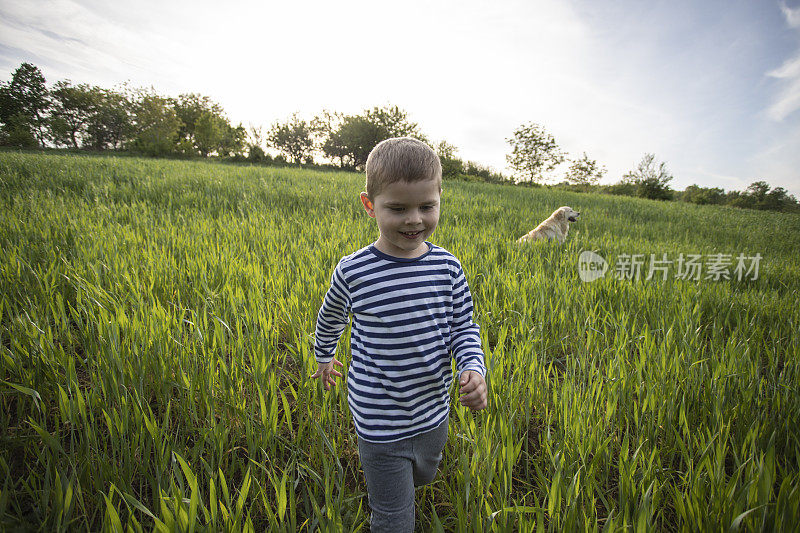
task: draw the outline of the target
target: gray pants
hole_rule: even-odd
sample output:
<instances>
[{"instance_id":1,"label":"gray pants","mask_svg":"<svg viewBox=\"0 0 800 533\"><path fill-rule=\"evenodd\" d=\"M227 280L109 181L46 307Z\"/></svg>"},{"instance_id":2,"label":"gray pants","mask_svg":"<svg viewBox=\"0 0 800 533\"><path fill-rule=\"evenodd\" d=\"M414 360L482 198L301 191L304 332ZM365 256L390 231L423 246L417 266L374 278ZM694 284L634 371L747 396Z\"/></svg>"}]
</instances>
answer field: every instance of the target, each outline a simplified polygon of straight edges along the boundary
<instances>
[{"instance_id":1,"label":"gray pants","mask_svg":"<svg viewBox=\"0 0 800 533\"><path fill-rule=\"evenodd\" d=\"M371 509L371 532L413 532L415 521L415 508L414 487L431 483L435 476L447 438L448 422L446 418L437 428L417 436L390 443L374 443L358 439L360 461L366 478L369 504Z\"/></svg>"}]
</instances>

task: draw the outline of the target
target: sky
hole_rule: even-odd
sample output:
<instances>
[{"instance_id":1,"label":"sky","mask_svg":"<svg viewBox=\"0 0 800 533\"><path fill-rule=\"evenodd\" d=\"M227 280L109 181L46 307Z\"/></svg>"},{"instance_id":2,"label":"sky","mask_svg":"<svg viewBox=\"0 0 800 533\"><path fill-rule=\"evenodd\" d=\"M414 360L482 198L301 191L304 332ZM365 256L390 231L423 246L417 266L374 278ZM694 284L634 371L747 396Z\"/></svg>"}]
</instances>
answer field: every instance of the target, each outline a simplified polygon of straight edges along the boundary
<instances>
[{"instance_id":1,"label":"sky","mask_svg":"<svg viewBox=\"0 0 800 533\"><path fill-rule=\"evenodd\" d=\"M691 184L739 191L761 179L800 198L800 0L636 0L408 1L401 3L365 1L222 2L214 1L0 0L0 79L7 81L24 60L40 67L49 85L62 79L110 88L125 82L173 96L191 91L209 96L223 107L233 123L268 127L296 112L308 120L325 109L354 114L375 106L398 105L433 142L444 140L458 148L458 156L510 174L505 157L511 151L507 140L522 123L540 123L572 159L585 153L608 170L603 183L616 182L650 152L675 176L670 186L680 190ZM549 176L552 182L563 180L565 164Z\"/></svg>"}]
</instances>

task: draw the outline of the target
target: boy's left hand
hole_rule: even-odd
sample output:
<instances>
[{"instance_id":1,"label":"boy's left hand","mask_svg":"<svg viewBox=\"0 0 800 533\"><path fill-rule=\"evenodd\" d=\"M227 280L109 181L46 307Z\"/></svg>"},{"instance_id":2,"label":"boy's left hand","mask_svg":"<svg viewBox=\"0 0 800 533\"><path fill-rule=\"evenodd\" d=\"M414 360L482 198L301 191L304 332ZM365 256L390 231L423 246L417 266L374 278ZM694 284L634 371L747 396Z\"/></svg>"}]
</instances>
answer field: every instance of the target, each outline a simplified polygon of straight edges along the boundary
<instances>
[{"instance_id":1,"label":"boy's left hand","mask_svg":"<svg viewBox=\"0 0 800 533\"><path fill-rule=\"evenodd\" d=\"M466 370L460 375L460 403L465 406L475 411L481 410L487 407L487 389L485 381L482 375L476 371Z\"/></svg>"}]
</instances>

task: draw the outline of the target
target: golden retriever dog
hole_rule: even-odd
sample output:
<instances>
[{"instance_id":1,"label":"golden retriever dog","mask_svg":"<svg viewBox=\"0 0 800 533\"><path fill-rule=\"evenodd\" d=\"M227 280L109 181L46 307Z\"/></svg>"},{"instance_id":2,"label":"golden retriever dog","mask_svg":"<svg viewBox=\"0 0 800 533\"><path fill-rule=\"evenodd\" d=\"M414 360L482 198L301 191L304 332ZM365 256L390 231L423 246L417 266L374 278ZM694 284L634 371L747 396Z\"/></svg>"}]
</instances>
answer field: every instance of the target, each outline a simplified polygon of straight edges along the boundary
<instances>
[{"instance_id":1,"label":"golden retriever dog","mask_svg":"<svg viewBox=\"0 0 800 533\"><path fill-rule=\"evenodd\" d=\"M556 240L560 243L564 244L569 228L569 222L576 222L580 213L567 206L562 206L554 211L550 217L544 221L531 231L517 240L518 243L539 240Z\"/></svg>"}]
</instances>

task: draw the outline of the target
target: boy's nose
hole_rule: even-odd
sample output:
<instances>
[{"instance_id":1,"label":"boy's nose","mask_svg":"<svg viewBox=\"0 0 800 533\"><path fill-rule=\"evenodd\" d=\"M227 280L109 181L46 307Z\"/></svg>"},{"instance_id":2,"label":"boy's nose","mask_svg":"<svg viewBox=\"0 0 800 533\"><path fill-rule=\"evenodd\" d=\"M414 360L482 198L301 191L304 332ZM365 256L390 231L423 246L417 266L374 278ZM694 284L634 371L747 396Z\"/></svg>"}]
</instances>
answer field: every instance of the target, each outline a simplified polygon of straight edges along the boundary
<instances>
[{"instance_id":1,"label":"boy's nose","mask_svg":"<svg viewBox=\"0 0 800 533\"><path fill-rule=\"evenodd\" d=\"M422 219L421 213L417 210L407 210L406 224L416 224L421 223Z\"/></svg>"}]
</instances>

